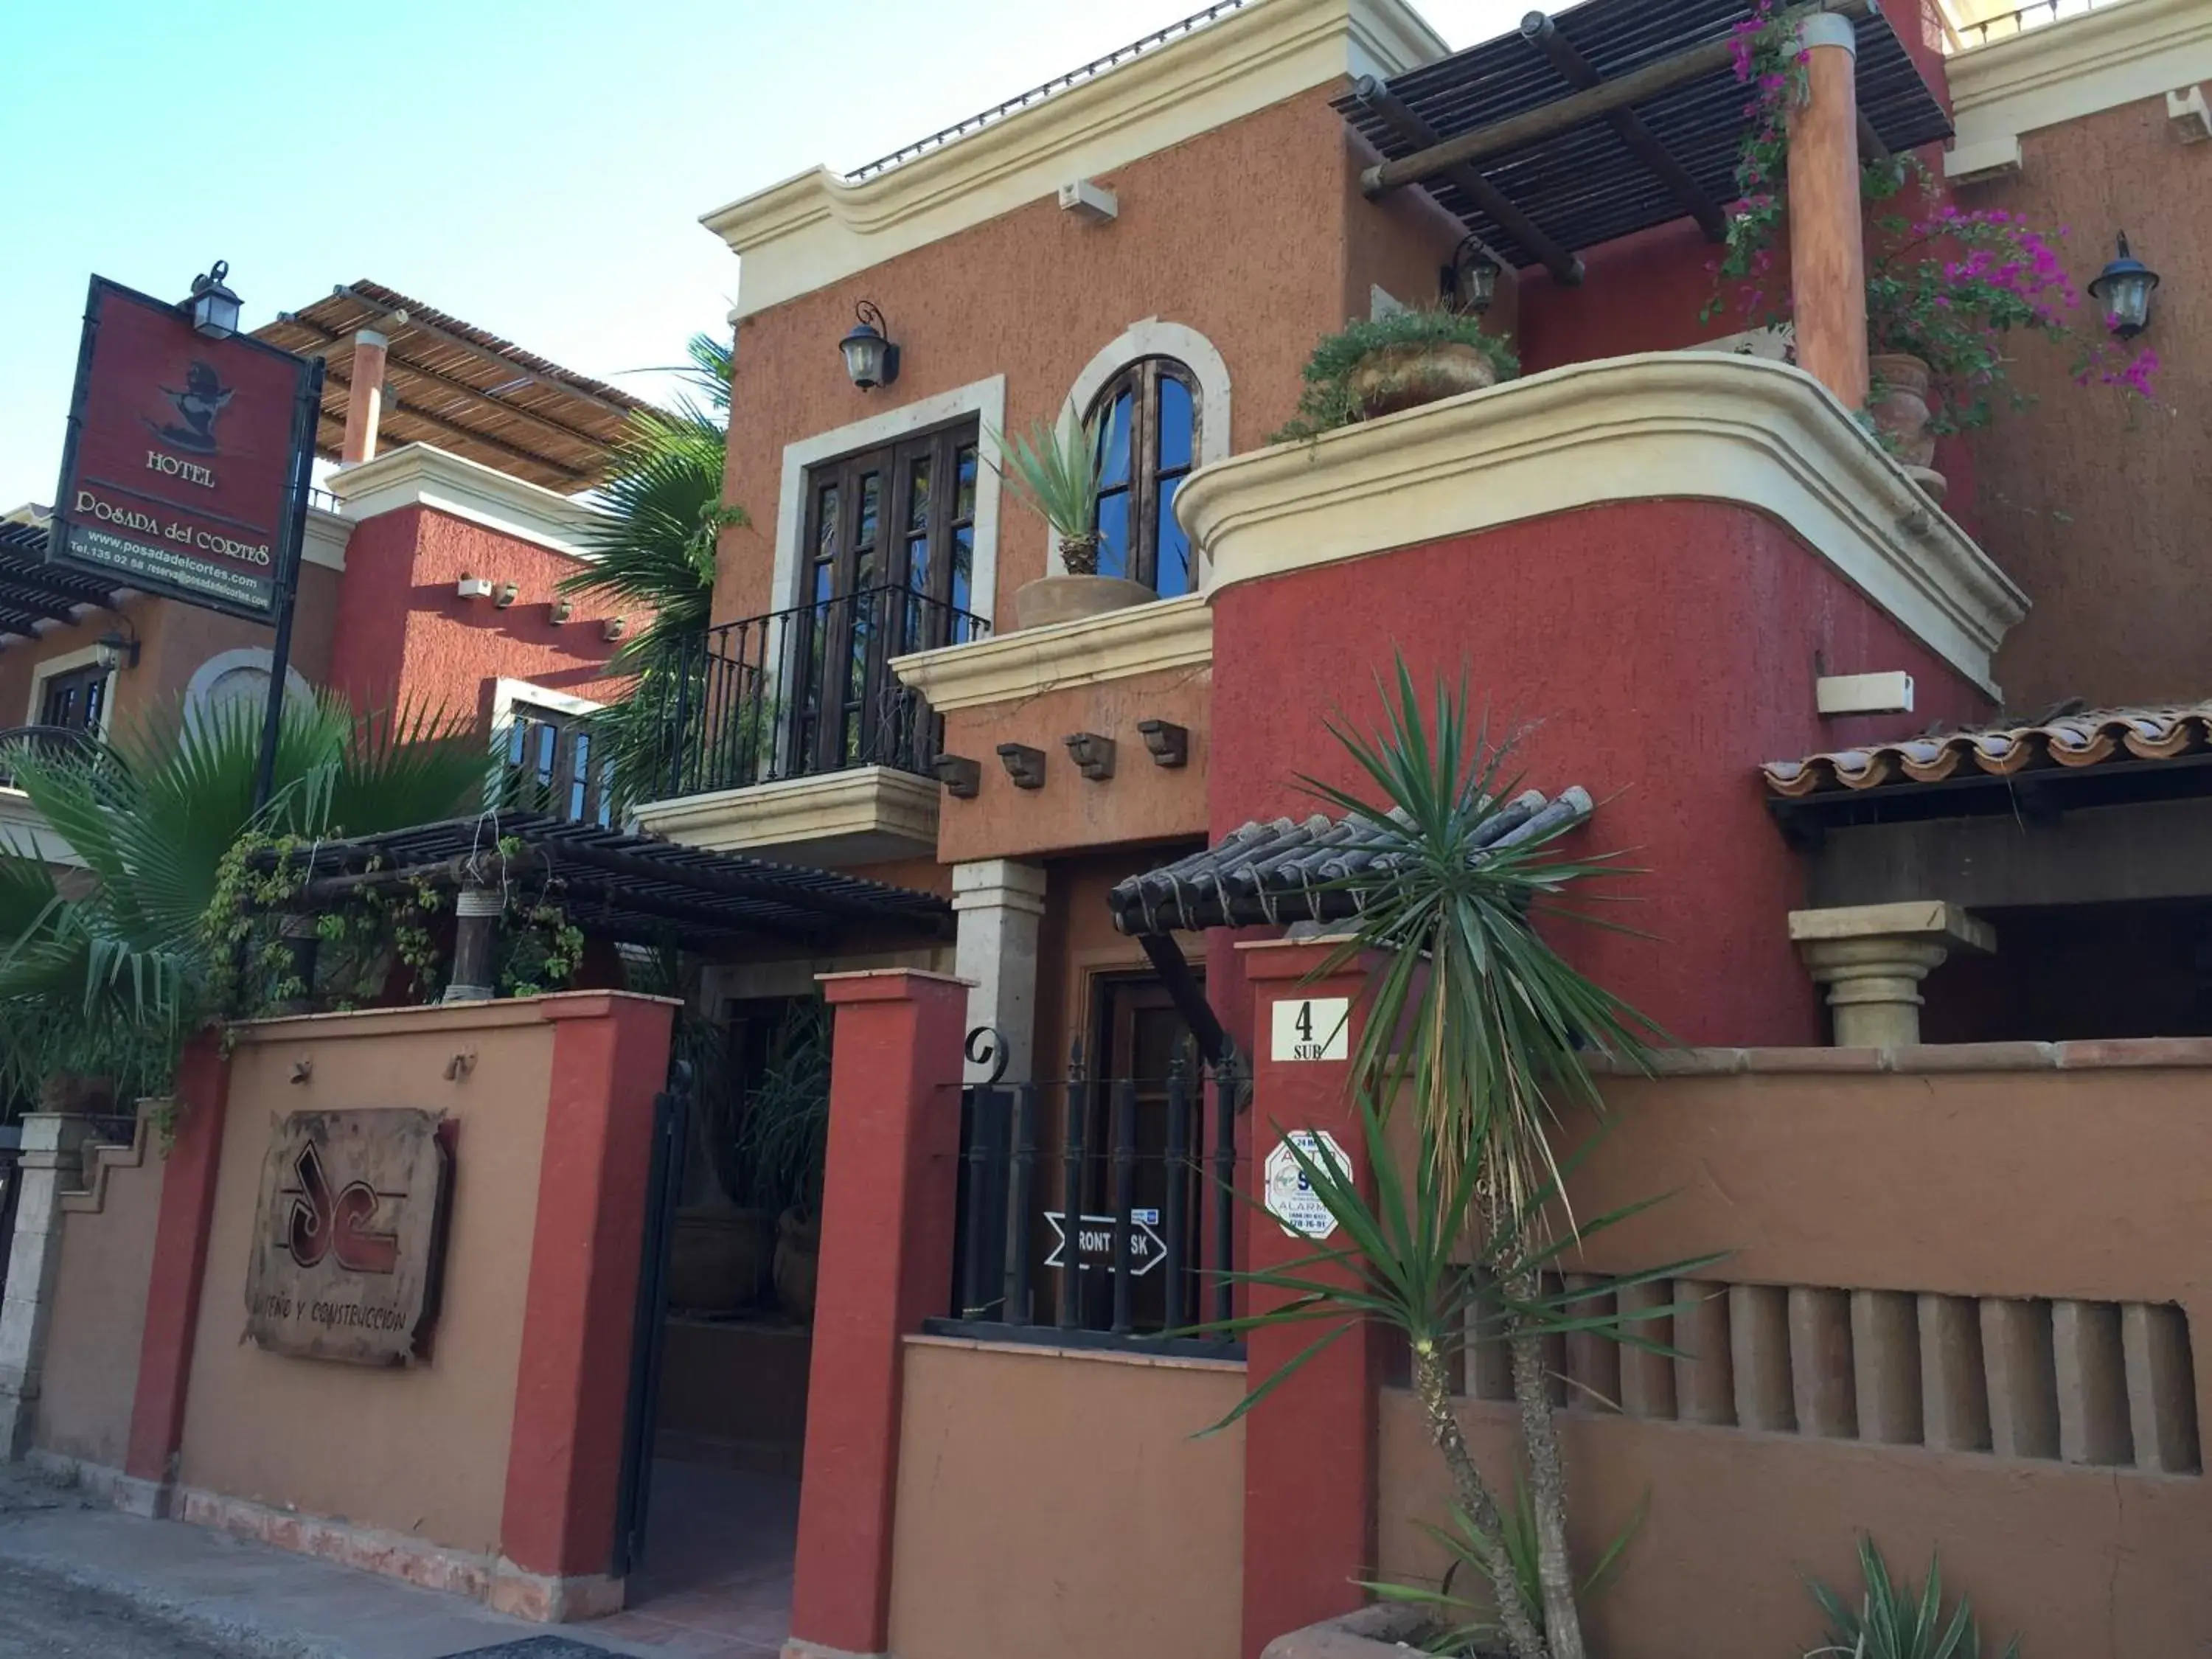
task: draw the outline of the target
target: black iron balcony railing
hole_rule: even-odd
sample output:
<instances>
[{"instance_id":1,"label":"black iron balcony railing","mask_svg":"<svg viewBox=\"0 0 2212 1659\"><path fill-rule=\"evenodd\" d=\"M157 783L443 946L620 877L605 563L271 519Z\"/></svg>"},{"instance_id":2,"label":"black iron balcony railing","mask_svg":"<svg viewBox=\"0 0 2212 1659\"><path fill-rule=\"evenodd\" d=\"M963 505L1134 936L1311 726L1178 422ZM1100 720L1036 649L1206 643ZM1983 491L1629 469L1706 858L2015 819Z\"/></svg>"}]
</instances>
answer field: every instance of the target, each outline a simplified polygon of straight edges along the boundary
<instances>
[{"instance_id":1,"label":"black iron balcony railing","mask_svg":"<svg viewBox=\"0 0 2212 1659\"><path fill-rule=\"evenodd\" d=\"M980 640L990 633L986 620L908 589L883 586L717 627L656 665L659 683L647 693L663 702L672 721L665 794L679 797L876 765L929 776L941 739L942 723L918 691L903 684L889 665L893 659L913 652Z\"/></svg>"}]
</instances>

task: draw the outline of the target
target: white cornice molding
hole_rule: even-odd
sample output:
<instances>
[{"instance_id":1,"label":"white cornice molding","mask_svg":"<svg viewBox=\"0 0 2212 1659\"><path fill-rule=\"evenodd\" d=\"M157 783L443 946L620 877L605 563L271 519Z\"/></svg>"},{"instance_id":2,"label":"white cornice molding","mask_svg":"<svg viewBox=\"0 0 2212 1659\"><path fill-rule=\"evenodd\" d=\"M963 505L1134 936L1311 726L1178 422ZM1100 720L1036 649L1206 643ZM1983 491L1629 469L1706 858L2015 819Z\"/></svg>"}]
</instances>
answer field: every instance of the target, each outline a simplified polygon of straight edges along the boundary
<instances>
[{"instance_id":1,"label":"white cornice molding","mask_svg":"<svg viewBox=\"0 0 2212 1659\"><path fill-rule=\"evenodd\" d=\"M2212 78L2212 6L2201 0L2126 0L2064 21L2027 30L1950 58L1946 67L1954 104L1956 139L1946 159L1946 173L1954 179L1988 175L2019 167L2022 135Z\"/></svg>"},{"instance_id":2,"label":"white cornice molding","mask_svg":"<svg viewBox=\"0 0 2212 1659\"><path fill-rule=\"evenodd\" d=\"M835 866L934 854L940 793L935 782L893 768L867 766L643 804L632 809L635 823L645 831L693 848L767 855L788 852L811 864Z\"/></svg>"},{"instance_id":3,"label":"white cornice molding","mask_svg":"<svg viewBox=\"0 0 2212 1659\"><path fill-rule=\"evenodd\" d=\"M420 505L529 541L573 558L585 559L587 532L602 516L596 509L551 490L424 443L402 446L368 461L333 472L325 486L341 502L345 519L356 522L410 505Z\"/></svg>"},{"instance_id":4,"label":"white cornice molding","mask_svg":"<svg viewBox=\"0 0 2212 1659\"><path fill-rule=\"evenodd\" d=\"M704 215L701 222L743 258L733 319L759 312L1054 193L1067 180L1104 173L1312 88L1354 74L1388 76L1446 55L1448 46L1403 0L1259 0L1239 11L879 174L851 185L824 167L802 173Z\"/></svg>"},{"instance_id":5,"label":"white cornice molding","mask_svg":"<svg viewBox=\"0 0 2212 1659\"><path fill-rule=\"evenodd\" d=\"M1176 495L1177 517L1210 560L1207 597L1243 582L1606 503L1682 498L1731 501L1772 516L1936 654L1994 696L1990 660L2007 631L2027 614L2027 599L2015 585L1917 488L1833 395L1799 368L1758 359L1702 352L1667 352L1581 363L1291 444L1249 453L1192 474Z\"/></svg>"},{"instance_id":6,"label":"white cornice molding","mask_svg":"<svg viewBox=\"0 0 2212 1659\"><path fill-rule=\"evenodd\" d=\"M352 522L342 515L312 507L307 511L301 555L305 562L342 572L345 567L344 551L352 530Z\"/></svg>"},{"instance_id":7,"label":"white cornice molding","mask_svg":"<svg viewBox=\"0 0 2212 1659\"><path fill-rule=\"evenodd\" d=\"M1158 671L1210 665L1212 653L1212 619L1204 594L1190 594L1042 628L1026 629L969 644L946 647L894 659L890 665L903 683L920 690L938 714L1030 697L1054 690L1091 684Z\"/></svg>"}]
</instances>

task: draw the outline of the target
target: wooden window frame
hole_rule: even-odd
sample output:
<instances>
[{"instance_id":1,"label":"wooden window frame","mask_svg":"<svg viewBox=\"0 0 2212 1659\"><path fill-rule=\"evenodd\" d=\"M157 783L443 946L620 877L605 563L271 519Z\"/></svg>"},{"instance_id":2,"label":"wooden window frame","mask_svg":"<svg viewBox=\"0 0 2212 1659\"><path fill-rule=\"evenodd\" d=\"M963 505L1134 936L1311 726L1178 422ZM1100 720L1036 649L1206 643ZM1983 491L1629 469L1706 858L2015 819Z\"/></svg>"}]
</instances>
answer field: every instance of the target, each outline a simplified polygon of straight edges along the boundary
<instances>
[{"instance_id":1,"label":"wooden window frame","mask_svg":"<svg viewBox=\"0 0 2212 1659\"><path fill-rule=\"evenodd\" d=\"M1129 500L1127 556L1124 575L1158 592L1158 506L1163 483L1188 477L1199 465L1206 414L1203 393L1197 374L1185 362L1163 354L1138 358L1115 372L1094 398L1085 419L1097 422L1102 445L1106 440L1113 406L1124 393L1133 394L1129 448L1129 477L1127 483L1101 489L1101 510L1094 514L1093 530L1101 528L1103 501L1113 495L1126 494ZM1187 459L1177 466L1163 468L1160 464L1161 382L1170 379L1183 387L1191 404L1192 424ZM1193 570L1188 591L1196 591L1196 572Z\"/></svg>"}]
</instances>

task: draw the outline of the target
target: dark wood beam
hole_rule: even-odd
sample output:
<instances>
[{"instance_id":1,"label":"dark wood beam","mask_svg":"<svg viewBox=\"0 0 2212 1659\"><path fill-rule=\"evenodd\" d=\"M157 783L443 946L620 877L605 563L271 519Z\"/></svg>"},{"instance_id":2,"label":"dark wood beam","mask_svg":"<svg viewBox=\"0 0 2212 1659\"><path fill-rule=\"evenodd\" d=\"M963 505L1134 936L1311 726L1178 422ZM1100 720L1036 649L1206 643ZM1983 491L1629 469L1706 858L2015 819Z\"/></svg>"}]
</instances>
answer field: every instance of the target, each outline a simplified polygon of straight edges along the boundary
<instances>
[{"instance_id":1,"label":"dark wood beam","mask_svg":"<svg viewBox=\"0 0 2212 1659\"><path fill-rule=\"evenodd\" d=\"M1893 155L1879 135L1868 114L1862 107L1857 113L1858 140L1863 161L1887 166L1893 161Z\"/></svg>"},{"instance_id":2,"label":"dark wood beam","mask_svg":"<svg viewBox=\"0 0 2212 1659\"><path fill-rule=\"evenodd\" d=\"M1539 228L1471 165L1455 164L1442 168L1435 176L1451 185L1535 257L1562 286L1577 286L1583 280L1583 264ZM1420 151L1437 145L1437 137L1424 120L1374 76L1361 76L1354 88L1354 96L1404 141Z\"/></svg>"},{"instance_id":3,"label":"dark wood beam","mask_svg":"<svg viewBox=\"0 0 2212 1659\"><path fill-rule=\"evenodd\" d=\"M1439 174L1446 168L1510 150L1619 110L1731 64L1733 39L1724 36L1654 62L1615 80L1447 140L1410 155L1370 167L1361 173L1360 188L1370 198ZM1856 21L1878 9L1875 0L1815 0L1808 11L1835 13Z\"/></svg>"},{"instance_id":4,"label":"dark wood beam","mask_svg":"<svg viewBox=\"0 0 2212 1659\"><path fill-rule=\"evenodd\" d=\"M390 306L345 284L334 288L333 294L350 300L387 319L403 315L407 319L403 325L500 366L511 376L524 376L612 414L627 417L634 410L577 386L566 380L525 367L503 353L446 330L399 307Z\"/></svg>"},{"instance_id":5,"label":"dark wood beam","mask_svg":"<svg viewBox=\"0 0 2212 1659\"><path fill-rule=\"evenodd\" d=\"M459 442L488 447L516 460L545 470L579 489L586 488L594 482L593 477L568 465L434 416L401 399L395 399L383 410L383 421L387 423L395 415L422 422ZM325 385L350 390L350 380L325 367Z\"/></svg>"},{"instance_id":6,"label":"dark wood beam","mask_svg":"<svg viewBox=\"0 0 2212 1659\"><path fill-rule=\"evenodd\" d=\"M487 402L508 415L537 426L560 439L585 443L604 450L611 446L611 440L509 402L483 389L389 353L386 366L387 381L401 373L421 379L455 392ZM352 338L325 329L303 316L291 315L283 319L316 335L325 343L346 348L346 362L350 363ZM325 352L326 363L335 361Z\"/></svg>"},{"instance_id":7,"label":"dark wood beam","mask_svg":"<svg viewBox=\"0 0 2212 1659\"><path fill-rule=\"evenodd\" d=\"M1632 110L1623 107L1607 112L1604 118L1632 154L1666 185L1679 204L1698 223L1708 240L1718 244L1727 240L1728 222L1724 210L1703 190ZM1522 21L1521 33L1572 87L1585 90L1601 85L1602 78L1546 13L1531 12Z\"/></svg>"}]
</instances>

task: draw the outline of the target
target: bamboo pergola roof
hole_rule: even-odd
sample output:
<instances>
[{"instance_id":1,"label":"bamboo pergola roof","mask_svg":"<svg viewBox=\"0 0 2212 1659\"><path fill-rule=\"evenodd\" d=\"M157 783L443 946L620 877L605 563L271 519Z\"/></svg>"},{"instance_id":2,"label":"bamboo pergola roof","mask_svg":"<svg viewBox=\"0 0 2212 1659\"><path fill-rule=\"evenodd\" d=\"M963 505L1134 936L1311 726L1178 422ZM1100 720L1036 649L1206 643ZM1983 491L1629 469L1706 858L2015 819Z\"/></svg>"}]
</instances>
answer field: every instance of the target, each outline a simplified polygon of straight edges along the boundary
<instances>
[{"instance_id":1,"label":"bamboo pergola roof","mask_svg":"<svg viewBox=\"0 0 2212 1659\"><path fill-rule=\"evenodd\" d=\"M571 371L389 288L364 280L337 287L330 295L253 331L258 339L326 362L317 449L326 459L338 457L351 387L356 331L366 328L382 333L389 342L379 448L420 441L562 493L580 492L599 482L631 415L651 405L617 387Z\"/></svg>"}]
</instances>

